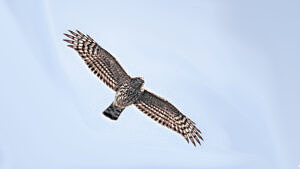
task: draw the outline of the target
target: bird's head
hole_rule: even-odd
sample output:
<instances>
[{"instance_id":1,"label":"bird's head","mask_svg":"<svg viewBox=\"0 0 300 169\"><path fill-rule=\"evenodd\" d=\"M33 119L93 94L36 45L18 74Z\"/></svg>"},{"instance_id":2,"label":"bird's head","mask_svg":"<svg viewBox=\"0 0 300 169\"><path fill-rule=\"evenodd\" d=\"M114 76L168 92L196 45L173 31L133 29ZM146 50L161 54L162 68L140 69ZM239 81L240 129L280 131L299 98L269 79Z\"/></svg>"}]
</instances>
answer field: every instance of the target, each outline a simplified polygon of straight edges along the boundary
<instances>
[{"instance_id":1,"label":"bird's head","mask_svg":"<svg viewBox=\"0 0 300 169\"><path fill-rule=\"evenodd\" d=\"M134 86L136 88L143 88L144 82L144 81L143 77L134 77L136 78L132 78L131 82L132 86Z\"/></svg>"}]
</instances>

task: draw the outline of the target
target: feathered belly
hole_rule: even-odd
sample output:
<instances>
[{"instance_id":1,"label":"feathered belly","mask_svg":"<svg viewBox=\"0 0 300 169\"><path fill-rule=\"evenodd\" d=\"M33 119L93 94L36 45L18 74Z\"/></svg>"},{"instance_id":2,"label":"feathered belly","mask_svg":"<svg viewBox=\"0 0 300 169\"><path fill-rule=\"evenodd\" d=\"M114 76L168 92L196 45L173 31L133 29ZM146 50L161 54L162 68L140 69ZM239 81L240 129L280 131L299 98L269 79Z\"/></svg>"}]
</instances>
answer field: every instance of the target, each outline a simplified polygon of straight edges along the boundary
<instances>
[{"instance_id":1,"label":"feathered belly","mask_svg":"<svg viewBox=\"0 0 300 169\"><path fill-rule=\"evenodd\" d=\"M117 91L114 102L115 105L121 108L124 108L132 104L137 101L137 99L141 96L141 92L142 93L140 89L136 90L138 89L123 89L125 90L121 90Z\"/></svg>"}]
</instances>

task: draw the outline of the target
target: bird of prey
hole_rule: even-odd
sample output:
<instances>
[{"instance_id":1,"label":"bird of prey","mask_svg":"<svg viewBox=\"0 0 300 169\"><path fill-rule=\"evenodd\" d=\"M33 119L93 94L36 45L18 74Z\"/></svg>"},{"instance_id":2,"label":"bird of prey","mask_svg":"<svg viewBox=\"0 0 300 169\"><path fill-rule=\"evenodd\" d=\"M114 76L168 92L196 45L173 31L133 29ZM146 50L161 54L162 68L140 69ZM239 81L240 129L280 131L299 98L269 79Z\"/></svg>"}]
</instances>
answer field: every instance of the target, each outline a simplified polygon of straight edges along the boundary
<instances>
[{"instance_id":1,"label":"bird of prey","mask_svg":"<svg viewBox=\"0 0 300 169\"><path fill-rule=\"evenodd\" d=\"M165 99L145 89L144 88L144 79L140 77L135 77L133 78L127 74L116 59L107 51L99 45L88 35L86 35L77 30L74 32L69 30L70 34L63 34L70 39L64 39L64 41L69 42L68 46L74 49L81 57L93 73L97 75L102 81L116 92L114 100L108 108L102 113L107 117L113 120L117 120L121 113L127 106L134 105L140 110L159 123L179 133L185 138L187 142L191 141L196 147L195 139L201 146L200 139L203 140L200 130L196 127L194 122L184 115L178 109Z\"/></svg>"}]
</instances>

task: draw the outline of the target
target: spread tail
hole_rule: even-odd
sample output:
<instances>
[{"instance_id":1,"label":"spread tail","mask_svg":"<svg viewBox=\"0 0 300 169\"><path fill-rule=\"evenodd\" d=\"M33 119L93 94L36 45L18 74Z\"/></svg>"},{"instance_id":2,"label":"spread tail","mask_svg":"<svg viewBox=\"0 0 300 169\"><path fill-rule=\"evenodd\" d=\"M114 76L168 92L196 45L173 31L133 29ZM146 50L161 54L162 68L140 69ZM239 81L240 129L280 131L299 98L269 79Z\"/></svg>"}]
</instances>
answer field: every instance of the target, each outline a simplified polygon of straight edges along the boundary
<instances>
[{"instance_id":1,"label":"spread tail","mask_svg":"<svg viewBox=\"0 0 300 169\"><path fill-rule=\"evenodd\" d=\"M124 109L125 108L119 108L113 105L113 102L103 113L104 115L112 120L117 120L121 113Z\"/></svg>"}]
</instances>

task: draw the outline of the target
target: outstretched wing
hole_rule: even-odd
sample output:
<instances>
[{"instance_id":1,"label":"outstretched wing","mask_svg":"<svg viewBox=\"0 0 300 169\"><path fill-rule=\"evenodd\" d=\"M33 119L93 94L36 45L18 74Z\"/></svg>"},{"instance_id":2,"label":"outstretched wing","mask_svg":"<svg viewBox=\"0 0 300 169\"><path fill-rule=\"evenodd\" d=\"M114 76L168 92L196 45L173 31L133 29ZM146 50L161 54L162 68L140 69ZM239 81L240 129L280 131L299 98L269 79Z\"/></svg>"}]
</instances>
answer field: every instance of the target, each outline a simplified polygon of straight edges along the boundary
<instances>
[{"instance_id":1,"label":"outstretched wing","mask_svg":"<svg viewBox=\"0 0 300 169\"><path fill-rule=\"evenodd\" d=\"M135 104L136 107L156 121L165 126L181 134L187 141L189 144L189 140L196 146L194 139L201 145L200 141L199 139L203 140L203 139L200 134L201 134L200 130L196 127L194 122L180 112L179 110L166 100L146 90L145 89L143 93L137 102Z\"/></svg>"},{"instance_id":2,"label":"outstretched wing","mask_svg":"<svg viewBox=\"0 0 300 169\"><path fill-rule=\"evenodd\" d=\"M63 34L66 36L71 39L65 39L63 40L71 44L67 45L76 50L91 70L106 84L111 88L116 91L119 85L123 82L130 79L130 77L121 66L118 62L113 56L94 41L89 35L85 35L79 31L77 29L77 33L74 32L69 30L71 34L71 35L67 34Z\"/></svg>"}]
</instances>

